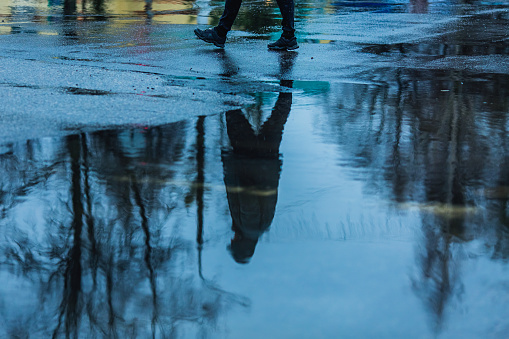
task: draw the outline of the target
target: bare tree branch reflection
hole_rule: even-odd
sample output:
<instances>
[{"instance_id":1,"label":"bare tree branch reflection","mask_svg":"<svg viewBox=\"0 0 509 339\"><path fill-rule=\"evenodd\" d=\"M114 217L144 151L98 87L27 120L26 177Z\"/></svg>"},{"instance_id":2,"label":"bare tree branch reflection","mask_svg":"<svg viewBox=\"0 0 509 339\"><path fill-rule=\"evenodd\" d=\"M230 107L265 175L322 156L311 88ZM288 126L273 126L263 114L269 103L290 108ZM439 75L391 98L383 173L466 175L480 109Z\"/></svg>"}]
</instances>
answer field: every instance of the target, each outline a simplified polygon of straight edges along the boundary
<instances>
[{"instance_id":1,"label":"bare tree branch reflection","mask_svg":"<svg viewBox=\"0 0 509 339\"><path fill-rule=\"evenodd\" d=\"M186 123L175 123L170 125L147 129L142 127L119 131L106 131L69 136L60 142L57 138L51 147L40 145L40 153L32 151L34 147L20 148L0 158L3 169L12 168L10 187L2 202L5 214L1 224L12 223L10 229L1 245L1 264L12 268L16 278L30 283L39 296L32 300L33 312L23 308L13 308L8 317L35 324L25 332L32 336L71 337L162 337L181 336L181 331L193 328L198 332L206 333L214 329L220 316L234 305L246 306L248 302L242 298L219 288L216 284L204 283L187 263L194 253L193 243L185 240L176 233L179 217L175 210L195 185L181 185L174 177L195 166L194 159L183 158L186 135L189 131ZM33 226L16 223L16 211L26 211L33 205L42 211L43 219L33 219ZM41 158L42 154L48 161L22 162L24 156ZM19 322L12 320L12 333L21 333ZM13 194L26 197L21 202Z\"/></svg>"},{"instance_id":2,"label":"bare tree branch reflection","mask_svg":"<svg viewBox=\"0 0 509 339\"><path fill-rule=\"evenodd\" d=\"M507 159L507 125L504 121L509 105L504 98L508 80L504 75L483 75L478 78L489 77L500 87L478 87L478 82L462 81L470 76L462 73L448 74L437 72L425 73L409 70L395 72L394 78L387 74L387 82L378 86L356 85L359 89L347 90L354 93L364 93L362 98L338 97L338 111L342 114L330 114L331 132L328 137L333 138L355 156L356 162L353 166L377 167L383 164L381 175L386 185L380 185L380 177L372 177L368 189L381 190L390 189L387 193L395 202L403 204L411 203L421 208L423 240L418 252L420 271L414 278L413 283L416 293L420 296L433 317L433 325L438 334L444 325L447 306L453 296L459 298L462 292L461 276L462 244L475 238L483 238L488 245L491 241L487 231L496 224L494 247L494 255L499 255L501 249L507 246L507 219L505 209L509 195L500 190L489 187L507 187L507 172L498 164L501 153ZM483 111L486 101L493 102L491 110ZM474 213L481 208L490 213Z\"/></svg>"}]
</instances>

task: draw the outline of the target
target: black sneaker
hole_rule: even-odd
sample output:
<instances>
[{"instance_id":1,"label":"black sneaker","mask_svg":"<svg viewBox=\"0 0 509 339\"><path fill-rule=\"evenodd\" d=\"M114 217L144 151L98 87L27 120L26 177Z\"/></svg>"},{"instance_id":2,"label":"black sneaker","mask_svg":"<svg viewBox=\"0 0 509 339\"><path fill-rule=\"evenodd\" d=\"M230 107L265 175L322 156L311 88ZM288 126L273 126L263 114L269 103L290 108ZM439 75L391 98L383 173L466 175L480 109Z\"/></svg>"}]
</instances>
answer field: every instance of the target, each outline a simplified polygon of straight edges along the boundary
<instances>
[{"instance_id":1,"label":"black sneaker","mask_svg":"<svg viewBox=\"0 0 509 339\"><path fill-rule=\"evenodd\" d=\"M284 38L282 35L277 41L268 44L268 48L272 50L294 50L298 48L299 48L296 37L288 38Z\"/></svg>"},{"instance_id":2,"label":"black sneaker","mask_svg":"<svg viewBox=\"0 0 509 339\"><path fill-rule=\"evenodd\" d=\"M198 38L208 43L213 43L216 47L223 48L224 48L225 43L226 41L226 37L220 37L217 33L214 28L210 28L203 30L196 28L194 32Z\"/></svg>"}]
</instances>

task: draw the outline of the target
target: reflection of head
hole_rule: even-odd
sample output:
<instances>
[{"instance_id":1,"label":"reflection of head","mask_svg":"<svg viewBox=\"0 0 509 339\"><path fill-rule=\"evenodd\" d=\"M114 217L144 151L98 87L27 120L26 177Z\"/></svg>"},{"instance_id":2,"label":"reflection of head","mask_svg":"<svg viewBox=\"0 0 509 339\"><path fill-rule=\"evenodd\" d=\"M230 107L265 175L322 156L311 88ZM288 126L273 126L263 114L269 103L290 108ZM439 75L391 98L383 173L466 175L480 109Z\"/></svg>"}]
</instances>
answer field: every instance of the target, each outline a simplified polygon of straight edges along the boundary
<instances>
[{"instance_id":1,"label":"reflection of head","mask_svg":"<svg viewBox=\"0 0 509 339\"><path fill-rule=\"evenodd\" d=\"M246 237L242 235L240 231L236 231L235 235L228 247L228 249L232 256L234 260L238 263L243 264L247 264L251 258L254 254L255 249L258 239L251 239Z\"/></svg>"}]
</instances>

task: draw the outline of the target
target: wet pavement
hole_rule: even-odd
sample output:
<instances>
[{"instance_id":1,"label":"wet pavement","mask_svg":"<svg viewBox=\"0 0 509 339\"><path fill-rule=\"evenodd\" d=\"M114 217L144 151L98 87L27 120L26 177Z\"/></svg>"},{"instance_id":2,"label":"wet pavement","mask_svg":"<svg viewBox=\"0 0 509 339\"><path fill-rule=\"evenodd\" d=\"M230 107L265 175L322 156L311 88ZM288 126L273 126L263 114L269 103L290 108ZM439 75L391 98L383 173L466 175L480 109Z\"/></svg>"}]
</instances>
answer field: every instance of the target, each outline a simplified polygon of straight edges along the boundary
<instances>
[{"instance_id":1,"label":"wet pavement","mask_svg":"<svg viewBox=\"0 0 509 339\"><path fill-rule=\"evenodd\" d=\"M222 1L74 1L0 0L0 280L0 337L245 338L506 338L509 331L509 135L509 3L502 1L410 1L298 1L296 9L299 47L298 52L269 52L266 43L278 37L279 15L274 1L246 1L224 51L196 40L192 29L218 23Z\"/></svg>"}]
</instances>

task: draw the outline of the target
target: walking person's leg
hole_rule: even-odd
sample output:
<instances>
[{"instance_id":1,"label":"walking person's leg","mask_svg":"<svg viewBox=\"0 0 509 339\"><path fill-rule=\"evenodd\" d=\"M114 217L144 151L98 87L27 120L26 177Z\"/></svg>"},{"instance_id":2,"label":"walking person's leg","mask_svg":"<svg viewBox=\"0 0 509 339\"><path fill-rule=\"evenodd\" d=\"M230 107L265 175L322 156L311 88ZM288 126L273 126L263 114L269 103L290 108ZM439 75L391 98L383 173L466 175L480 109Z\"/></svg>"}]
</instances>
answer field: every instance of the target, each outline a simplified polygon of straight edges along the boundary
<instances>
[{"instance_id":1,"label":"walking person's leg","mask_svg":"<svg viewBox=\"0 0 509 339\"><path fill-rule=\"evenodd\" d=\"M287 38L293 38L295 30L294 21L294 0L276 0L282 16L282 25L283 35Z\"/></svg>"},{"instance_id":2,"label":"walking person's leg","mask_svg":"<svg viewBox=\"0 0 509 339\"><path fill-rule=\"evenodd\" d=\"M215 28L218 33L225 36L230 31L233 24L238 14L239 10L241 6L242 0L226 0L225 4L225 8L223 13L219 21L219 24Z\"/></svg>"},{"instance_id":3,"label":"walking person's leg","mask_svg":"<svg viewBox=\"0 0 509 339\"><path fill-rule=\"evenodd\" d=\"M280 39L273 43L268 44L268 49L279 50L293 50L299 48L297 41L295 37L294 14L294 0L276 0L282 16L282 28L283 32Z\"/></svg>"},{"instance_id":4,"label":"walking person's leg","mask_svg":"<svg viewBox=\"0 0 509 339\"><path fill-rule=\"evenodd\" d=\"M225 4L225 8L223 14L220 19L218 26L211 28L203 30L195 29L195 34L201 39L206 42L213 43L218 47L223 47L226 40L226 34L230 31L233 24L238 14L242 1L243 0L226 0Z\"/></svg>"}]
</instances>

